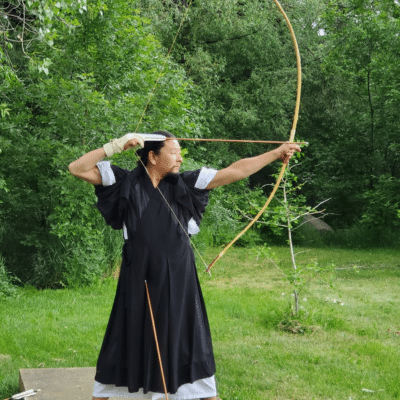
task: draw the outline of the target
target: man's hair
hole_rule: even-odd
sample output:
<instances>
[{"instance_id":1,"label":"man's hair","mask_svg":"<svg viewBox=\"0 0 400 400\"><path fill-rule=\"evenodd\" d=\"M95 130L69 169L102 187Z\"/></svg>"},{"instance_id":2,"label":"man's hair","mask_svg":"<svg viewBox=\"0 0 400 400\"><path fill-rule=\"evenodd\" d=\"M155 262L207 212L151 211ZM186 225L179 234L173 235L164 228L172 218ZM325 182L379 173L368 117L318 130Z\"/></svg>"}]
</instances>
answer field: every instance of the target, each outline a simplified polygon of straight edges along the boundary
<instances>
[{"instance_id":1,"label":"man's hair","mask_svg":"<svg viewBox=\"0 0 400 400\"><path fill-rule=\"evenodd\" d=\"M161 148L164 147L165 141L150 141L146 140L145 143L144 147L141 149L137 150L137 153L140 158L141 159L136 162L138 163L138 167L144 170L143 164L147 167L149 153L152 151L157 155L161 154L160 153ZM152 134L162 135L169 138L175 138L175 136L169 132L167 131L154 131L156 132L152 132Z\"/></svg>"}]
</instances>

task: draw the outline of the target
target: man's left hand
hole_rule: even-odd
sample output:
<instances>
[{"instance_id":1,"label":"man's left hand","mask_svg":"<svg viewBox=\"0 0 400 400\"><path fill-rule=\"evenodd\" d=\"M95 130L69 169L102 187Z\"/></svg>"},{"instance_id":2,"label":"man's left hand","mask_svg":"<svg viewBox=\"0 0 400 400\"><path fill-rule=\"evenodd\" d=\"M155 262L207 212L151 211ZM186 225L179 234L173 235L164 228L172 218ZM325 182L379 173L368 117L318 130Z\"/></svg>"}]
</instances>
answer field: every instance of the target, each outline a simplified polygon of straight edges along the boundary
<instances>
[{"instance_id":1,"label":"man's left hand","mask_svg":"<svg viewBox=\"0 0 400 400\"><path fill-rule=\"evenodd\" d=\"M277 149L279 151L280 155L279 154L279 159L286 165L288 164L290 159L296 151L297 152L301 152L301 148L296 144L288 143L286 143L282 145Z\"/></svg>"}]
</instances>

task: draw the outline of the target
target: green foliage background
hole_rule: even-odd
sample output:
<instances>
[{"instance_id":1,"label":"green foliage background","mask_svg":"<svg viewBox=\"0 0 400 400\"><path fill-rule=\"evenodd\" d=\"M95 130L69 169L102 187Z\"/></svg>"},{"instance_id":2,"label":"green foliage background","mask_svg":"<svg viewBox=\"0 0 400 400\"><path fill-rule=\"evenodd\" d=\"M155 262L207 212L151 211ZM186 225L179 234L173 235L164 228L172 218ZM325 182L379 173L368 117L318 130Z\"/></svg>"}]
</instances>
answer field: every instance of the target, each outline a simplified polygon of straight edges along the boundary
<instances>
[{"instance_id":1,"label":"green foliage background","mask_svg":"<svg viewBox=\"0 0 400 400\"><path fill-rule=\"evenodd\" d=\"M67 165L82 154L130 131L168 130L182 136L286 140L290 129L295 97L296 73L292 44L284 21L272 1L237 2L232 0L194 1L143 118L142 114L187 6L185 1L79 1L28 0L5 3L0 10L0 249L3 281L9 283L13 276L39 287L76 286L90 284L118 263L121 234L105 227L96 209L93 187L68 175ZM400 125L398 115L400 100L399 28L400 8L398 2L357 0L342 1L312 0L306 2L291 0L282 2L294 27L302 54L303 74L303 94L297 137L310 142L296 171L303 196L298 201L312 207L329 197L327 221L337 232L314 241L322 245L373 246L400 246L399 231ZM247 180L213 192L197 243L199 247L225 244L261 208L277 167L272 164ZM187 144L186 170L205 165L221 169L239 158L252 156L268 150L255 145ZM280 212L279 202L275 201L258 226L244 236L239 244L247 246L265 242L284 243L285 235L275 222ZM131 153L112 160L131 169L136 161ZM313 240L313 235L304 231L296 240Z\"/></svg>"}]
</instances>

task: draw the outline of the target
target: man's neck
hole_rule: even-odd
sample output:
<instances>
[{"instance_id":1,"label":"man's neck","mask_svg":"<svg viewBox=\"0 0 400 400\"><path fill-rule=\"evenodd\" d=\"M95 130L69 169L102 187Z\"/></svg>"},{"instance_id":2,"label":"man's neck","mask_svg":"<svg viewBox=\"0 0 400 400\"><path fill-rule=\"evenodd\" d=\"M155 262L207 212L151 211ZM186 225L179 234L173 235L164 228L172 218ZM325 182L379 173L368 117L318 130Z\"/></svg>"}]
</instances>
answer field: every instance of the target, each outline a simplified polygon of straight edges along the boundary
<instances>
[{"instance_id":1,"label":"man's neck","mask_svg":"<svg viewBox=\"0 0 400 400\"><path fill-rule=\"evenodd\" d=\"M152 183L155 189L156 188L157 188L159 184L164 177L160 175L160 173L156 170L150 167L151 168L147 168L148 174Z\"/></svg>"}]
</instances>

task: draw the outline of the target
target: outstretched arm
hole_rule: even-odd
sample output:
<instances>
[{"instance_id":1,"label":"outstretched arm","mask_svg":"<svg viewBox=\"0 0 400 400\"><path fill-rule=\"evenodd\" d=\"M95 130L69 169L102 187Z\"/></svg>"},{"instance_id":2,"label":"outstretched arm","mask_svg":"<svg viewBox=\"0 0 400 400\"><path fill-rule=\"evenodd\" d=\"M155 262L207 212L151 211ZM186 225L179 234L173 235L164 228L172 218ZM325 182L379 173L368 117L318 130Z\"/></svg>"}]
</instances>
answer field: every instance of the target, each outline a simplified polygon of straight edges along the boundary
<instances>
[{"instance_id":1,"label":"outstretched arm","mask_svg":"<svg viewBox=\"0 0 400 400\"><path fill-rule=\"evenodd\" d=\"M217 187L229 184L247 177L257 172L267 165L278 159L281 159L283 163L287 164L292 156L296 151L300 152L301 150L299 146L294 144L285 143L276 149L258 156L250 158L242 159L232 164L228 167L217 172L214 178L207 187L207 189L213 189Z\"/></svg>"}]
</instances>

